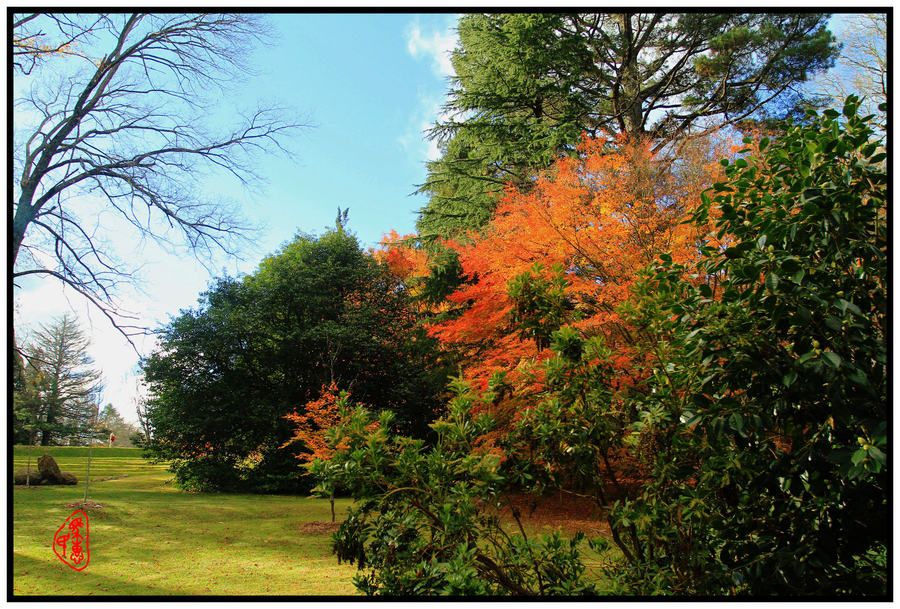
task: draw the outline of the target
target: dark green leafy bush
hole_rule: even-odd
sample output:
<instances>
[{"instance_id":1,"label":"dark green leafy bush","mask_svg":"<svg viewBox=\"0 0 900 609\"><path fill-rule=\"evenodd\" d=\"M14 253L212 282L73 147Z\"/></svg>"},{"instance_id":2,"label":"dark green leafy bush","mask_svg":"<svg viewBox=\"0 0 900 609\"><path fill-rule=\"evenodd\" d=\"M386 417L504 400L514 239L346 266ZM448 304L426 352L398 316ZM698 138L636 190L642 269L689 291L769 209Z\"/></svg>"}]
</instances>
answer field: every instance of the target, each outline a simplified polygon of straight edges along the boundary
<instances>
[{"instance_id":1,"label":"dark green leafy bush","mask_svg":"<svg viewBox=\"0 0 900 609\"><path fill-rule=\"evenodd\" d=\"M322 387L334 382L361 401L395 412L397 426L408 435L425 436L439 406L448 372L436 353L436 342L417 324L406 288L387 268L368 255L340 222L336 228L317 238L301 235L262 262L256 272L240 279L221 278L201 298L197 309L184 311L159 331L160 347L142 362L151 394L147 413L154 432L145 449L151 457L172 462L178 484L188 489L276 493L301 493L309 491L313 481L303 476L297 458L304 450L302 443L290 443L295 425L285 417L320 396Z\"/></svg>"},{"instance_id":2,"label":"dark green leafy bush","mask_svg":"<svg viewBox=\"0 0 900 609\"><path fill-rule=\"evenodd\" d=\"M702 223L716 209L722 214L716 223L722 248L703 247L703 259L691 273L667 260L641 286L631 318L644 332L655 367L632 427L634 436L657 436L665 449L650 460L654 473L640 500L627 503L617 513L619 521L638 523L641 540L653 540L655 556L632 564L635 589L642 591L660 576L683 592L803 595L886 594L887 576L883 560L889 528L887 451L887 247L885 155L866 120L857 115L858 100L850 97L841 116L830 110L806 125L790 126L775 143L765 139L726 169L727 181L716 185L695 220Z\"/></svg>"}]
</instances>

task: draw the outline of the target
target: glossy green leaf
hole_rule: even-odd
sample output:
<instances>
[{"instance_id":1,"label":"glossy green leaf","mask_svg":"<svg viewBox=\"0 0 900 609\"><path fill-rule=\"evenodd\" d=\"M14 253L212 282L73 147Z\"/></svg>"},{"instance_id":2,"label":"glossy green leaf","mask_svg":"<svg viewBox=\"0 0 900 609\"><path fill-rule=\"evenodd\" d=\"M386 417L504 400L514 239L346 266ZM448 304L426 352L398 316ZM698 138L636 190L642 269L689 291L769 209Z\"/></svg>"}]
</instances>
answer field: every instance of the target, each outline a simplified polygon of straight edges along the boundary
<instances>
[{"instance_id":1,"label":"glossy green leaf","mask_svg":"<svg viewBox=\"0 0 900 609\"><path fill-rule=\"evenodd\" d=\"M841 358L835 353L831 351L824 351L822 355L826 362L836 369L840 367L841 362Z\"/></svg>"}]
</instances>

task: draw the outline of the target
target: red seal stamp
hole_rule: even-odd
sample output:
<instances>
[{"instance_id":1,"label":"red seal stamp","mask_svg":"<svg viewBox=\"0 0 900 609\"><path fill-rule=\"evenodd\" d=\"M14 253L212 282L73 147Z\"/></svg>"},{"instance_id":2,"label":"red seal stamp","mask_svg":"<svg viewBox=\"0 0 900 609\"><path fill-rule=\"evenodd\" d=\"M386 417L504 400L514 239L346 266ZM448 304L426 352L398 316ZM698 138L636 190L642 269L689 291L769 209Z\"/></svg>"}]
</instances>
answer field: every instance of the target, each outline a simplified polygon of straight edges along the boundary
<instances>
[{"instance_id":1,"label":"red seal stamp","mask_svg":"<svg viewBox=\"0 0 900 609\"><path fill-rule=\"evenodd\" d=\"M89 563L89 523L87 514L80 510L76 510L66 520L56 533L53 542L53 551L63 562L76 571L82 571Z\"/></svg>"}]
</instances>

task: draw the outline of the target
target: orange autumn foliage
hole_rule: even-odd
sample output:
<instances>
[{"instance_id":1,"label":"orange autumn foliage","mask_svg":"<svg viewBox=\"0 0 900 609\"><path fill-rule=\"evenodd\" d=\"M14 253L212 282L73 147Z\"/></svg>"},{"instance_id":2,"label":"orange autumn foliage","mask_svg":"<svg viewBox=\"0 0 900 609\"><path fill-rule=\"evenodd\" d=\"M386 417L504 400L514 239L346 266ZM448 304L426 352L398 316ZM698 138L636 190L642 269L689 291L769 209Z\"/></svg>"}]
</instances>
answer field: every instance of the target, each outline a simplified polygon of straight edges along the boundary
<instances>
[{"instance_id":1,"label":"orange autumn foliage","mask_svg":"<svg viewBox=\"0 0 900 609\"><path fill-rule=\"evenodd\" d=\"M328 459L334 454L334 450L329 447L324 437L324 432L340 423L341 419L339 404L340 393L333 380L328 387L323 385L320 397L304 405L302 412L295 411L283 417L296 425L294 435L281 448L298 441L303 443L307 450L299 454L297 458L310 463L317 458Z\"/></svg>"},{"instance_id":2,"label":"orange autumn foliage","mask_svg":"<svg viewBox=\"0 0 900 609\"><path fill-rule=\"evenodd\" d=\"M414 234L401 235L392 229L389 233L385 234L380 244L380 248L371 250L371 255L377 260L387 265L391 273L399 279L405 281L418 277L422 277L427 271L427 256L424 250L413 247L408 243L415 238Z\"/></svg>"},{"instance_id":3,"label":"orange autumn foliage","mask_svg":"<svg viewBox=\"0 0 900 609\"><path fill-rule=\"evenodd\" d=\"M348 446L342 441L338 442L337 447L331 448L325 438L325 432L342 422L342 401L347 403L350 395L346 392L341 392L333 380L328 386L322 385L320 397L305 404L301 412L295 411L283 417L296 425L294 435L280 447L283 448L295 442L302 442L307 449L296 456L299 460L309 463L318 458L325 460L330 459L336 451L343 450ZM378 426L378 421L366 427L368 431L374 431Z\"/></svg>"},{"instance_id":4,"label":"orange autumn foliage","mask_svg":"<svg viewBox=\"0 0 900 609\"><path fill-rule=\"evenodd\" d=\"M553 265L562 268L566 282L564 294L572 314L567 322L587 336L603 334L616 351L622 370L630 368L628 330L615 310L627 297L639 270L654 261L660 253L669 253L676 262L686 262L697 254L698 228L682 223L700 203L700 193L719 177L720 151L700 147L671 161L652 154L649 145L629 142L621 138L597 139L585 138L571 157L559 159L552 168L538 176L528 191L508 188L495 213L495 217L481 234L470 234L471 244L456 245L465 274L475 280L449 296L452 305L466 308L458 318L434 324L429 331L441 341L460 350L468 363L463 376L476 381L484 388L493 372L506 371L513 385L529 382L534 389L541 379L524 373L527 363L541 361L552 354L535 341L521 340L512 321L515 304L509 294L510 281L524 273L538 273L551 280Z\"/></svg>"},{"instance_id":5,"label":"orange autumn foliage","mask_svg":"<svg viewBox=\"0 0 900 609\"><path fill-rule=\"evenodd\" d=\"M401 235L394 230L385 234L377 249L370 249L370 253L375 260L386 265L393 276L402 282L411 297L410 305L420 319L432 315L447 311L447 303L426 302L422 297L425 279L431 272L429 265L430 257L427 249L421 246L416 233ZM447 240L438 240L435 245L453 248L456 244Z\"/></svg>"}]
</instances>

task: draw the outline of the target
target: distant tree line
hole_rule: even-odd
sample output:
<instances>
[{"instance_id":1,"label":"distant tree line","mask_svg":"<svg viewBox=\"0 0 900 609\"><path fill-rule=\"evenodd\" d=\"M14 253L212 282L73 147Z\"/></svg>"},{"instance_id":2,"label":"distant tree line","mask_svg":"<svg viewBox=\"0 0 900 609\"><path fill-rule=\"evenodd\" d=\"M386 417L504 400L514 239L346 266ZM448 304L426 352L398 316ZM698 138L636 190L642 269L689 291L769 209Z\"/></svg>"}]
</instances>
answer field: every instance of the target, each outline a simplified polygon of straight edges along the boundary
<instances>
[{"instance_id":1,"label":"distant tree line","mask_svg":"<svg viewBox=\"0 0 900 609\"><path fill-rule=\"evenodd\" d=\"M110 434L115 434L115 446L134 446L142 444L145 434L138 427L125 421L113 404L107 404L101 408L99 400L103 387L101 376L87 352L90 342L72 315L65 315L41 326L13 357L13 440L15 444L50 446L59 445L88 445L92 439L107 442Z\"/></svg>"}]
</instances>

